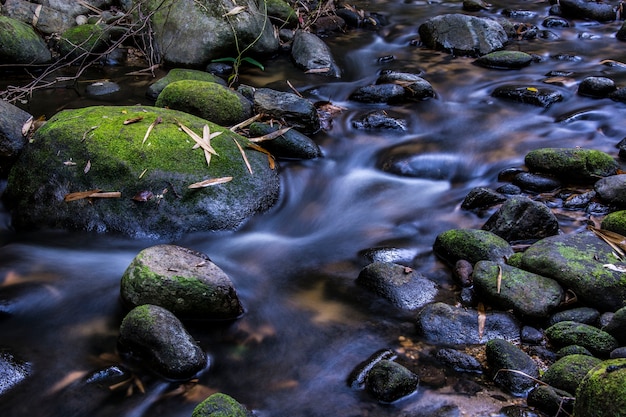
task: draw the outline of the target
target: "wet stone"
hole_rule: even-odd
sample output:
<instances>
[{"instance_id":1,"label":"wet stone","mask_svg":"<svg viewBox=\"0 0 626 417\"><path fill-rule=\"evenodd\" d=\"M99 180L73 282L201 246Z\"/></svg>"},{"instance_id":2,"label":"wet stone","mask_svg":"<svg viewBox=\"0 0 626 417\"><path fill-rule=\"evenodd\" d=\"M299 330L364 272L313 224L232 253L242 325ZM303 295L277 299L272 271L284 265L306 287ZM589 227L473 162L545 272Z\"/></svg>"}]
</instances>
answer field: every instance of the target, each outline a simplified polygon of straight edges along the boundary
<instances>
[{"instance_id":1,"label":"wet stone","mask_svg":"<svg viewBox=\"0 0 626 417\"><path fill-rule=\"evenodd\" d=\"M496 88L492 93L493 97L506 99L514 101L533 105L546 108L555 103L563 100L563 96L558 90L541 86L521 85L505 85Z\"/></svg>"},{"instance_id":2,"label":"wet stone","mask_svg":"<svg viewBox=\"0 0 626 417\"><path fill-rule=\"evenodd\" d=\"M609 322L603 329L603 330L612 335L618 340L621 344L626 345L626 306L616 311L612 317Z\"/></svg>"},{"instance_id":3,"label":"wet stone","mask_svg":"<svg viewBox=\"0 0 626 417\"><path fill-rule=\"evenodd\" d=\"M625 346L614 349L613 352L612 350L609 356L611 359L620 358L626 358L626 346Z\"/></svg>"},{"instance_id":4,"label":"wet stone","mask_svg":"<svg viewBox=\"0 0 626 417\"><path fill-rule=\"evenodd\" d=\"M384 110L375 110L359 117L352 121L352 126L357 129L368 130L388 130L405 131L407 128L407 120L398 117L394 117L391 112Z\"/></svg>"},{"instance_id":5,"label":"wet stone","mask_svg":"<svg viewBox=\"0 0 626 417\"><path fill-rule=\"evenodd\" d=\"M482 209L490 207L506 201L506 197L497 192L485 187L475 187L467 194L460 207L465 210Z\"/></svg>"},{"instance_id":6,"label":"wet stone","mask_svg":"<svg viewBox=\"0 0 626 417\"><path fill-rule=\"evenodd\" d=\"M560 412L564 411L570 415L572 413L574 401L573 394L545 385L538 385L529 392L527 399L527 404L532 407L535 407L543 411L549 415L554 416L561 415Z\"/></svg>"},{"instance_id":7,"label":"wet stone","mask_svg":"<svg viewBox=\"0 0 626 417\"><path fill-rule=\"evenodd\" d=\"M478 65L489 68L498 69L519 69L529 65L532 61L532 56L526 53L519 51L495 51L480 57L474 61Z\"/></svg>"},{"instance_id":8,"label":"wet stone","mask_svg":"<svg viewBox=\"0 0 626 417\"><path fill-rule=\"evenodd\" d=\"M533 378L539 378L539 370L537 365L532 358L514 345L505 340L499 339L494 339L486 343L486 352L487 362L491 371L494 375L494 382L498 385L514 395L523 395L532 388L536 384L533 380L525 376L529 375ZM497 372L503 369L509 369L523 372L524 376L514 372Z\"/></svg>"},{"instance_id":9,"label":"wet stone","mask_svg":"<svg viewBox=\"0 0 626 417\"><path fill-rule=\"evenodd\" d=\"M606 98L617 89L615 83L612 79L605 77L587 77L583 79L578 88L578 94L584 96L596 98Z\"/></svg>"},{"instance_id":10,"label":"wet stone","mask_svg":"<svg viewBox=\"0 0 626 417\"><path fill-rule=\"evenodd\" d=\"M317 132L321 129L320 120L317 111L312 103L306 99L292 93L278 91L266 88L258 88L254 93L254 108L257 113L262 113L275 118L279 120L283 119L290 125L295 127L304 134L312 134Z\"/></svg>"},{"instance_id":11,"label":"wet stone","mask_svg":"<svg viewBox=\"0 0 626 417\"><path fill-rule=\"evenodd\" d=\"M212 394L195 407L191 415L191 417L242 417L252 417L255 415L248 410L241 404L233 398L220 392Z\"/></svg>"},{"instance_id":12,"label":"wet stone","mask_svg":"<svg viewBox=\"0 0 626 417\"><path fill-rule=\"evenodd\" d=\"M607 357L611 351L619 346L617 340L608 333L595 327L589 325L568 321L557 323L547 328L545 333L548 340L555 346L560 347L570 345L578 345L584 347L594 354L600 356Z\"/></svg>"},{"instance_id":13,"label":"wet stone","mask_svg":"<svg viewBox=\"0 0 626 417\"><path fill-rule=\"evenodd\" d=\"M338 78L341 76L341 72L334 59L330 49L323 40L314 34L302 31L297 31L294 38L291 50L291 55L293 60L298 67L306 71L310 71L321 75Z\"/></svg>"},{"instance_id":14,"label":"wet stone","mask_svg":"<svg viewBox=\"0 0 626 417\"><path fill-rule=\"evenodd\" d=\"M413 73L401 72L390 70L384 70L376 81L376 84L396 84L400 85L404 88L406 97L407 99L420 100L424 100L430 98L435 97L434 89L430 83L418 75Z\"/></svg>"},{"instance_id":15,"label":"wet stone","mask_svg":"<svg viewBox=\"0 0 626 417\"><path fill-rule=\"evenodd\" d=\"M472 356L468 354L452 348L441 348L435 353L435 358L444 364L459 372L482 372L482 366L478 360Z\"/></svg>"},{"instance_id":16,"label":"wet stone","mask_svg":"<svg viewBox=\"0 0 626 417\"><path fill-rule=\"evenodd\" d=\"M600 22L615 21L616 16L612 3L603 3L585 0L562 0L559 2L562 15L566 17L595 20Z\"/></svg>"},{"instance_id":17,"label":"wet stone","mask_svg":"<svg viewBox=\"0 0 626 417\"><path fill-rule=\"evenodd\" d=\"M568 392L575 392L580 382L587 372L603 361L599 359L591 356L574 354L563 357L549 367L542 376L541 380L551 386L558 389Z\"/></svg>"},{"instance_id":18,"label":"wet stone","mask_svg":"<svg viewBox=\"0 0 626 417\"><path fill-rule=\"evenodd\" d=\"M294 129L291 129L281 135L273 139L260 142L259 145L268 150L274 157L289 159L313 159L322 156L322 152L318 145L310 138ZM266 135L279 130L279 126L255 122L249 126L249 132L252 137L258 137Z\"/></svg>"},{"instance_id":19,"label":"wet stone","mask_svg":"<svg viewBox=\"0 0 626 417\"><path fill-rule=\"evenodd\" d=\"M366 390L375 398L379 401L385 403L391 403L416 391L419 384L419 377L403 366L395 362L388 360L381 360L375 364L368 373L366 380Z\"/></svg>"},{"instance_id":20,"label":"wet stone","mask_svg":"<svg viewBox=\"0 0 626 417\"><path fill-rule=\"evenodd\" d=\"M503 262L503 259L507 258L513 255L513 250L507 241L489 231L473 229L452 229L439 234L436 239L433 246L433 250L435 254L452 266L460 259L466 260L473 264L482 260L491 260L497 262Z\"/></svg>"},{"instance_id":21,"label":"wet stone","mask_svg":"<svg viewBox=\"0 0 626 417\"><path fill-rule=\"evenodd\" d=\"M592 149L574 148L540 148L527 153L525 157L525 163L531 172L548 174L571 182L593 182L597 181L599 177L606 177L616 173L618 165L612 156L600 151Z\"/></svg>"},{"instance_id":22,"label":"wet stone","mask_svg":"<svg viewBox=\"0 0 626 417\"><path fill-rule=\"evenodd\" d=\"M120 91L120 86L116 83L109 81L101 81L103 82L98 82L90 84L86 88L86 93L93 96L98 96L109 95L114 93Z\"/></svg>"},{"instance_id":23,"label":"wet stone","mask_svg":"<svg viewBox=\"0 0 626 417\"><path fill-rule=\"evenodd\" d=\"M600 315L599 310L589 307L577 307L579 308L574 308L557 312L550 317L548 321L548 325L550 326L559 322L566 321L572 321L585 324L592 325L597 325Z\"/></svg>"},{"instance_id":24,"label":"wet stone","mask_svg":"<svg viewBox=\"0 0 626 417\"><path fill-rule=\"evenodd\" d=\"M577 345L569 345L559 349L556 353L556 357L561 358L570 355L580 355L593 356L593 354L587 349L581 346Z\"/></svg>"},{"instance_id":25,"label":"wet stone","mask_svg":"<svg viewBox=\"0 0 626 417\"><path fill-rule=\"evenodd\" d=\"M469 262L463 259L460 259L455 263L453 271L453 276L457 282L461 284L464 287L468 287L472 285L473 281L473 276L472 278L473 270L473 265Z\"/></svg>"},{"instance_id":26,"label":"wet stone","mask_svg":"<svg viewBox=\"0 0 626 417\"><path fill-rule=\"evenodd\" d=\"M549 28L566 28L570 27L570 22L564 18L555 16L550 16L546 18L542 21L542 26Z\"/></svg>"},{"instance_id":27,"label":"wet stone","mask_svg":"<svg viewBox=\"0 0 626 417\"><path fill-rule=\"evenodd\" d=\"M599 198L603 201L611 205L621 207L626 207L626 174L619 174L606 177L599 180L595 183L594 188Z\"/></svg>"},{"instance_id":28,"label":"wet stone","mask_svg":"<svg viewBox=\"0 0 626 417\"><path fill-rule=\"evenodd\" d=\"M405 89L401 86L397 84L380 84L376 85L372 85L361 87L352 93L349 98L355 101L367 103L387 103L391 104L398 103L405 101Z\"/></svg>"},{"instance_id":29,"label":"wet stone","mask_svg":"<svg viewBox=\"0 0 626 417\"><path fill-rule=\"evenodd\" d=\"M539 330L531 326L523 326L520 333L522 342L528 344L532 344L537 345L543 341L543 333Z\"/></svg>"},{"instance_id":30,"label":"wet stone","mask_svg":"<svg viewBox=\"0 0 626 417\"><path fill-rule=\"evenodd\" d=\"M3 395L29 377L32 373L31 364L23 361L15 356L15 355L9 348L0 348L0 395Z\"/></svg>"},{"instance_id":31,"label":"wet stone","mask_svg":"<svg viewBox=\"0 0 626 417\"><path fill-rule=\"evenodd\" d=\"M524 172L516 175L513 181L515 186L516 185L522 189L531 192L548 192L556 190L561 186L561 182L557 179L528 172Z\"/></svg>"},{"instance_id":32,"label":"wet stone","mask_svg":"<svg viewBox=\"0 0 626 417\"><path fill-rule=\"evenodd\" d=\"M590 370L580 383L576 396L573 415L578 416L610 417L621 416L626 408L626 359L619 358L607 360Z\"/></svg>"}]
</instances>

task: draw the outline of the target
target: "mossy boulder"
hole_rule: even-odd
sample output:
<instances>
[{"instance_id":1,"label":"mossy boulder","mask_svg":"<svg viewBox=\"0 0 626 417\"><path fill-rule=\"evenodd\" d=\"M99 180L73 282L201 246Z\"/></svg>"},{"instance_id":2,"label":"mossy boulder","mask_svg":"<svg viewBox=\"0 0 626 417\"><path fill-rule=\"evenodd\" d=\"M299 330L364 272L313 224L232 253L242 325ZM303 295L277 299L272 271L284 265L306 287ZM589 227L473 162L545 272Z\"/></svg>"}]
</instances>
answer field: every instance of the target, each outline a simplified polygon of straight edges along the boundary
<instances>
[{"instance_id":1,"label":"mossy boulder","mask_svg":"<svg viewBox=\"0 0 626 417\"><path fill-rule=\"evenodd\" d=\"M269 167L267 155L247 148L248 140L210 122L182 112L151 107L133 106L125 107L103 106L64 111L57 114L36 132L32 143L26 147L10 173L5 197L7 206L12 212L14 226L18 229L56 228L120 233L131 236L156 238L178 236L192 231L234 229L254 214L270 207L278 197L279 181L277 171ZM210 142L218 155L212 155L209 167L202 149L193 149L195 141L179 128L178 122L202 136L204 124L214 133L222 132ZM71 193L98 190L121 193L119 198L84 198L72 201L64 201ZM202 188L188 188L193 184L207 180L230 177L231 181ZM251 169L250 173L235 140L243 148ZM157 118L161 120L144 140L148 128Z\"/></svg>"},{"instance_id":2,"label":"mossy boulder","mask_svg":"<svg viewBox=\"0 0 626 417\"><path fill-rule=\"evenodd\" d=\"M626 236L626 210L621 210L612 212L605 216L601 224L601 228L607 230Z\"/></svg>"},{"instance_id":3,"label":"mossy boulder","mask_svg":"<svg viewBox=\"0 0 626 417\"><path fill-rule=\"evenodd\" d=\"M473 229L452 229L441 233L437 236L433 246L434 253L450 265L454 265L459 260L466 260L473 264L481 260L489 260L501 263L508 257L513 255L513 250L507 241L489 231Z\"/></svg>"},{"instance_id":4,"label":"mossy boulder","mask_svg":"<svg viewBox=\"0 0 626 417\"><path fill-rule=\"evenodd\" d=\"M51 54L45 42L35 31L31 26L14 19L4 16L0 16L0 61L4 64L41 64L50 62L52 58Z\"/></svg>"},{"instance_id":5,"label":"mossy boulder","mask_svg":"<svg viewBox=\"0 0 626 417\"><path fill-rule=\"evenodd\" d=\"M594 182L601 178L615 174L617 170L618 165L614 158L607 154L598 150L577 148L541 148L529 152L525 157L525 163L529 170L533 172L548 174L569 182L576 182L589 183Z\"/></svg>"},{"instance_id":6,"label":"mossy boulder","mask_svg":"<svg viewBox=\"0 0 626 417\"><path fill-rule=\"evenodd\" d=\"M626 358L606 360L590 370L580 383L576 395L576 399L574 407L574 417L622 417L626 416Z\"/></svg>"},{"instance_id":7,"label":"mossy boulder","mask_svg":"<svg viewBox=\"0 0 626 417\"><path fill-rule=\"evenodd\" d=\"M225 86L226 82L221 78L205 71L191 69L175 68L168 72L165 76L149 86L146 93L147 97L156 100L164 88L168 85L174 82L184 80L192 80L210 82L221 84Z\"/></svg>"},{"instance_id":8,"label":"mossy boulder","mask_svg":"<svg viewBox=\"0 0 626 417\"><path fill-rule=\"evenodd\" d=\"M69 59L75 58L83 54L103 52L111 41L112 29L108 28L103 25L95 24L87 24L72 27L64 32L61 36L58 46L60 55Z\"/></svg>"},{"instance_id":9,"label":"mossy boulder","mask_svg":"<svg viewBox=\"0 0 626 417\"><path fill-rule=\"evenodd\" d=\"M120 327L119 347L121 352L144 364L150 369L165 378L173 380L185 380L191 378L207 366L207 358L205 353L176 316L164 308L153 305L145 304L132 309L124 318Z\"/></svg>"},{"instance_id":10,"label":"mossy boulder","mask_svg":"<svg viewBox=\"0 0 626 417\"><path fill-rule=\"evenodd\" d=\"M571 345L577 345L585 348L595 355L607 357L611 351L619 346L617 340L607 332L592 326L586 324L569 321L564 321L555 324L547 328L545 332L546 337L554 346L559 347Z\"/></svg>"},{"instance_id":11,"label":"mossy boulder","mask_svg":"<svg viewBox=\"0 0 626 417\"><path fill-rule=\"evenodd\" d=\"M620 271L624 266L613 254L612 247L589 231L577 234L553 236L541 240L530 246L524 253L522 257L522 267L537 274L555 279L564 287L569 288L577 295L578 299L588 305L601 311L615 311L626 305L626 273Z\"/></svg>"},{"instance_id":12,"label":"mossy boulder","mask_svg":"<svg viewBox=\"0 0 626 417\"><path fill-rule=\"evenodd\" d=\"M213 394L196 406L192 413L192 417L251 417L254 415L241 404L233 398L220 392Z\"/></svg>"},{"instance_id":13,"label":"mossy boulder","mask_svg":"<svg viewBox=\"0 0 626 417\"><path fill-rule=\"evenodd\" d=\"M516 315L527 318L545 318L560 305L565 292L555 280L507 265L501 265L492 261L479 261L474 267L473 280L476 291L480 294L490 303L496 307L505 310L512 309Z\"/></svg>"},{"instance_id":14,"label":"mossy boulder","mask_svg":"<svg viewBox=\"0 0 626 417\"><path fill-rule=\"evenodd\" d=\"M617 207L626 207L626 174L621 174L617 175L613 175L600 179L594 184L594 188L599 198L606 204Z\"/></svg>"},{"instance_id":15,"label":"mossy boulder","mask_svg":"<svg viewBox=\"0 0 626 417\"><path fill-rule=\"evenodd\" d=\"M500 339L494 339L486 342L486 356L487 362L491 371L494 376L494 382L514 395L522 395L529 391L535 384L532 378L539 378L539 370L538 366L530 356L508 341ZM506 370L514 370L520 372L510 372Z\"/></svg>"},{"instance_id":16,"label":"mossy boulder","mask_svg":"<svg viewBox=\"0 0 626 417\"><path fill-rule=\"evenodd\" d=\"M578 354L574 354L563 357L549 367L542 377L542 381L555 388L571 393L575 393L582 378L594 367L602 362L600 359L590 356Z\"/></svg>"},{"instance_id":17,"label":"mossy boulder","mask_svg":"<svg viewBox=\"0 0 626 417\"><path fill-rule=\"evenodd\" d=\"M393 402L413 392L418 388L419 380L418 376L404 366L390 360L381 360L374 365L368 373L366 378L365 385L366 390L375 398L381 402L388 403Z\"/></svg>"},{"instance_id":18,"label":"mossy boulder","mask_svg":"<svg viewBox=\"0 0 626 417\"><path fill-rule=\"evenodd\" d=\"M234 319L244 313L233 284L227 275L204 254L175 245L157 245L142 250L133 260L124 273L121 282L121 296L123 301L133 308L143 304L154 304L166 308L180 318L203 319Z\"/></svg>"},{"instance_id":19,"label":"mossy boulder","mask_svg":"<svg viewBox=\"0 0 626 417\"><path fill-rule=\"evenodd\" d=\"M159 95L155 105L181 111L192 114L222 126L228 126L236 124L249 118L253 115L251 102L239 93L219 83L191 80L182 80L168 84Z\"/></svg>"}]
</instances>

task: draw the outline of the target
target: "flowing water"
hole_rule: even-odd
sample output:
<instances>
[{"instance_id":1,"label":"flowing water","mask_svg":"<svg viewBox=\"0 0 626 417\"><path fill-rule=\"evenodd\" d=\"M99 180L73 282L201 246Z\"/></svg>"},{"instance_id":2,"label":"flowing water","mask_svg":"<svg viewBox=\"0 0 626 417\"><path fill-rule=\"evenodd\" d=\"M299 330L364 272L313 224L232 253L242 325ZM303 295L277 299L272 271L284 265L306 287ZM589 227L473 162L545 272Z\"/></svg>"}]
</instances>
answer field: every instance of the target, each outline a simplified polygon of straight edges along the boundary
<instances>
[{"instance_id":1,"label":"flowing water","mask_svg":"<svg viewBox=\"0 0 626 417\"><path fill-rule=\"evenodd\" d=\"M558 88L566 99L546 109L490 98L493 88L510 82L540 85L549 70L571 71L577 82L590 75L609 75L619 85L626 85L626 69L600 64L605 59L626 62L626 47L613 37L622 22L601 24L579 20L570 28L550 30L559 38L522 41L509 47L540 55L542 60L518 71L489 70L473 65L472 59L429 50L413 43L419 26L430 16L461 11L460 2L428 2L404 0L356 1L357 7L387 15L390 24L377 30L353 30L326 38L345 75L337 80L301 73L283 56L268 62L265 71L245 69L242 82L287 90L286 79L312 101L327 100L345 109L333 119L332 128L314 136L325 156L312 161L281 161L282 192L279 202L268 212L255 217L238 231L187 235L174 243L204 252L232 277L247 313L234 323L191 323L187 327L211 357L211 367L187 390L138 371L147 392L130 395L80 388L81 376L119 361L115 356L118 330L124 311L119 302L119 284L122 273L138 251L156 242L73 232L45 231L27 234L12 232L7 211L0 210L0 304L13 314L0 318L0 342L29 363L33 374L0 400L1 416L188 417L197 403L215 391L226 392L262 416L393 416L422 413L445 404L456 404L464 416L487 416L515 400L494 390L471 396L458 395L448 387L458 376L448 375L448 386L438 389L423 383L417 394L391 405L378 404L364 392L352 390L345 384L349 372L378 349L390 348L427 362L430 347L422 342L413 327L415 313L400 311L354 284L360 270L367 262L360 252L373 247L397 247L410 254L407 264L441 285L440 299L454 304L454 287L448 270L432 256L431 247L437 234L453 227L480 227L486 218L458 209L463 197L474 186L496 187L498 172L507 167L520 167L526 151L545 146L596 148L616 155L615 145L626 135L626 105L606 99L598 100L576 96L576 84ZM358 104L347 99L356 87L373 83L381 69L387 68L421 73L434 87L438 98L399 106ZM378 168L381 156L395 146L424 157L424 163L451 160L459 169L443 179L408 178L386 173ZM84 96L82 81L76 89L56 89L36 93L27 109L36 116L53 114L62 109L108 103ZM121 84L124 94L116 97L115 105L151 104L143 95L148 79L121 75L128 69L109 68L85 77L110 78ZM370 110L383 108L408 120L407 132L356 131L351 121ZM538 25L548 13L548 2L494 1L492 9L476 15L498 17L504 8L532 10L538 14L526 21ZM565 232L584 227L578 218L561 217ZM558 53L578 56L574 61L553 59ZM391 55L395 60L380 64L379 58Z\"/></svg>"}]
</instances>

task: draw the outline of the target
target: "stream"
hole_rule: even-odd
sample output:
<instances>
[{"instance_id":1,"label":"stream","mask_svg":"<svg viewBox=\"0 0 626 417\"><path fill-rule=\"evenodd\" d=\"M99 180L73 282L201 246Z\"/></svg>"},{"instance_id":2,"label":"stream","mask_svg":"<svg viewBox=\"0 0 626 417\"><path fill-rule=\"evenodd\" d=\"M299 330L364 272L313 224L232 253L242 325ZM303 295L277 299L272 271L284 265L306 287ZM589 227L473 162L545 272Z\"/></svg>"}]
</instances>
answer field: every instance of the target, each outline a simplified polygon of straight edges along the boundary
<instances>
[{"instance_id":1,"label":"stream","mask_svg":"<svg viewBox=\"0 0 626 417\"><path fill-rule=\"evenodd\" d=\"M475 186L497 188L499 171L522 166L525 153L540 147L580 147L598 149L617 156L616 144L626 136L626 105L606 99L599 100L576 95L577 82L590 75L611 77L619 87L626 85L626 66L604 66L603 60L626 62L626 45L613 37L623 22L596 23L577 19L570 28L542 28L550 3L543 1L492 1L492 7L472 15L499 17L504 8L530 10L537 14L523 20L556 34L557 38L513 42L509 47L542 57L524 69L509 71L488 69L473 65L474 59L437 52L415 44L418 26L434 15L461 12L461 2L396 0L354 1L355 7L386 15L390 24L376 30L356 29L324 38L344 73L340 80L304 74L282 55L265 63L265 70L243 67L241 83L287 91L286 79L310 101L329 101L345 109L333 118L331 128L313 136L325 156L309 161L280 161L281 196L274 208L253 218L237 231L190 234L172 242L133 240L117 236L63 231L14 232L7 211L0 205L0 346L7 346L31 366L32 375L0 398L0 415L7 417L133 417L152 416L189 417L197 404L213 392L226 392L260 416L276 417L359 416L425 416L449 404L450 416L495 416L500 408L520 401L494 388L486 376L449 373L442 388L421 384L418 392L393 404L379 404L365 392L351 389L345 380L354 367L380 349L389 348L428 364L433 347L423 342L414 329L415 312L402 311L354 283L367 260L362 251L372 248L398 248L406 256L406 264L440 285L439 300L454 304L457 292L449 270L432 255L432 244L439 233L452 228L480 228L491 212L480 215L459 209L464 196ZM131 396L127 388L113 392L81 388L80 380L93 371L117 363L116 342L124 312L119 300L120 278L138 251L157 243L173 243L205 253L231 277L247 312L234 323L189 323L187 327L210 357L211 364L194 385L180 386L138 371L145 393L135 385ZM35 116L51 116L62 109L108 104L153 104L144 94L151 77L125 76L129 68L109 67L89 70L75 87L38 91L24 108ZM437 98L398 106L356 103L347 99L355 88L373 83L383 68L419 73L434 86ZM559 88L566 98L546 109L490 97L494 88L511 82L540 85L549 71L568 71L575 83ZM379 169L381 156L397 145L434 160L449 158L461 167L447 179L401 177ZM405 132L356 130L351 121L373 109L385 109L408 120ZM111 79L123 88L113 99L86 96L84 86L100 79ZM486 387L473 396L455 392L451 386L459 379L473 379ZM569 232L584 228L584 219L560 214L561 230ZM11 76L0 81L0 88L20 80ZM556 55L573 56L577 59L555 59ZM7 184L0 180L0 193Z\"/></svg>"}]
</instances>

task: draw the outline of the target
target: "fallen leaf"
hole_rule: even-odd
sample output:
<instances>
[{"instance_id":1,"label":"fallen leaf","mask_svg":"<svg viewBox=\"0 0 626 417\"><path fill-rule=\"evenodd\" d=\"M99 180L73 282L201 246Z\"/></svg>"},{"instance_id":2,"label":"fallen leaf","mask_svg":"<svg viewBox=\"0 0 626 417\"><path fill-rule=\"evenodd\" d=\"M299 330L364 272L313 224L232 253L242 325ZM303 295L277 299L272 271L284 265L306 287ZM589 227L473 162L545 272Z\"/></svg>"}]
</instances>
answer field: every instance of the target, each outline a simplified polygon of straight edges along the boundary
<instances>
[{"instance_id":1,"label":"fallen leaf","mask_svg":"<svg viewBox=\"0 0 626 417\"><path fill-rule=\"evenodd\" d=\"M235 7L226 13L221 16L224 17L236 15L245 11L246 7L244 6L237 6Z\"/></svg>"},{"instance_id":2,"label":"fallen leaf","mask_svg":"<svg viewBox=\"0 0 626 417\"><path fill-rule=\"evenodd\" d=\"M21 132L22 132L22 136L27 137L31 129L33 122L33 116L32 116L23 124Z\"/></svg>"},{"instance_id":3,"label":"fallen leaf","mask_svg":"<svg viewBox=\"0 0 626 417\"><path fill-rule=\"evenodd\" d=\"M526 90L530 92L537 93L538 91L538 89L534 87L527 87Z\"/></svg>"},{"instance_id":4,"label":"fallen leaf","mask_svg":"<svg viewBox=\"0 0 626 417\"><path fill-rule=\"evenodd\" d=\"M486 321L486 315L485 308L483 304L479 302L477 306L478 316L478 332L479 340L482 340L483 335Z\"/></svg>"},{"instance_id":5,"label":"fallen leaf","mask_svg":"<svg viewBox=\"0 0 626 417\"><path fill-rule=\"evenodd\" d=\"M620 234L603 229L600 229L590 225L586 227L612 247L618 254L620 259L624 259L626 256L626 237Z\"/></svg>"},{"instance_id":6,"label":"fallen leaf","mask_svg":"<svg viewBox=\"0 0 626 417\"><path fill-rule=\"evenodd\" d=\"M256 143L264 141L271 140L283 135L285 133L292 129L292 127L285 127L287 128L280 129L276 131L268 133L268 134L253 138L249 138L250 141Z\"/></svg>"},{"instance_id":7,"label":"fallen leaf","mask_svg":"<svg viewBox=\"0 0 626 417\"><path fill-rule=\"evenodd\" d=\"M95 193L97 193L101 190L97 189L92 190L70 193L65 196L63 200L67 202L74 201L86 198Z\"/></svg>"},{"instance_id":8,"label":"fallen leaf","mask_svg":"<svg viewBox=\"0 0 626 417\"><path fill-rule=\"evenodd\" d=\"M496 286L497 292L497 294L500 294L501 290L502 273L502 269L500 265L496 265L498 266L498 273Z\"/></svg>"},{"instance_id":9,"label":"fallen leaf","mask_svg":"<svg viewBox=\"0 0 626 417\"><path fill-rule=\"evenodd\" d=\"M133 118L127 119L122 123L125 125L127 125L139 122L139 121L143 120L143 116L139 116Z\"/></svg>"},{"instance_id":10,"label":"fallen leaf","mask_svg":"<svg viewBox=\"0 0 626 417\"><path fill-rule=\"evenodd\" d=\"M205 140L194 132L189 128L182 124L183 123L178 122L179 127L193 139L199 147L201 147L205 150L217 156L217 154L213 148L205 142Z\"/></svg>"},{"instance_id":11,"label":"fallen leaf","mask_svg":"<svg viewBox=\"0 0 626 417\"><path fill-rule=\"evenodd\" d=\"M133 195L132 200L140 202L145 202L151 200L154 196L152 192L147 190L145 190L138 192L134 197Z\"/></svg>"},{"instance_id":12,"label":"fallen leaf","mask_svg":"<svg viewBox=\"0 0 626 417\"><path fill-rule=\"evenodd\" d=\"M244 150L238 142L236 138L233 137L232 139L235 143L239 150L245 163L247 168L251 175L253 175L253 172L250 164L248 160Z\"/></svg>"},{"instance_id":13,"label":"fallen leaf","mask_svg":"<svg viewBox=\"0 0 626 417\"><path fill-rule=\"evenodd\" d=\"M90 171L91 167L91 163L89 159L86 164L84 169L84 173L86 174Z\"/></svg>"},{"instance_id":14,"label":"fallen leaf","mask_svg":"<svg viewBox=\"0 0 626 417\"><path fill-rule=\"evenodd\" d=\"M605 268L616 272L625 273L626 273L626 266L622 265L606 264L602 266Z\"/></svg>"},{"instance_id":15,"label":"fallen leaf","mask_svg":"<svg viewBox=\"0 0 626 417\"><path fill-rule=\"evenodd\" d=\"M209 179L189 185L188 188L193 189L204 188L210 186L224 183L229 182L234 178L232 177L220 177L222 178L217 178Z\"/></svg>"},{"instance_id":16,"label":"fallen leaf","mask_svg":"<svg viewBox=\"0 0 626 417\"><path fill-rule=\"evenodd\" d=\"M235 131L239 129L247 126L251 124L261 118L262 114L256 114L256 115L249 118L231 127L230 130L234 132Z\"/></svg>"},{"instance_id":17,"label":"fallen leaf","mask_svg":"<svg viewBox=\"0 0 626 417\"><path fill-rule=\"evenodd\" d=\"M162 122L162 119L159 115L150 125L148 128L144 137L141 144L143 145L145 143L149 136L151 132L154 128L155 126Z\"/></svg>"},{"instance_id":18,"label":"fallen leaf","mask_svg":"<svg viewBox=\"0 0 626 417\"><path fill-rule=\"evenodd\" d=\"M269 167L273 170L275 167L275 161L273 156L270 152L263 148L251 142L248 146L255 150L256 150L267 155Z\"/></svg>"},{"instance_id":19,"label":"fallen leaf","mask_svg":"<svg viewBox=\"0 0 626 417\"><path fill-rule=\"evenodd\" d=\"M70 160L68 161L63 162L64 165L69 166L73 166L77 165L76 163Z\"/></svg>"},{"instance_id":20,"label":"fallen leaf","mask_svg":"<svg viewBox=\"0 0 626 417\"><path fill-rule=\"evenodd\" d=\"M329 67L325 67L323 68L316 68L305 71L305 74L322 73L326 73L330 71L332 69Z\"/></svg>"}]
</instances>

